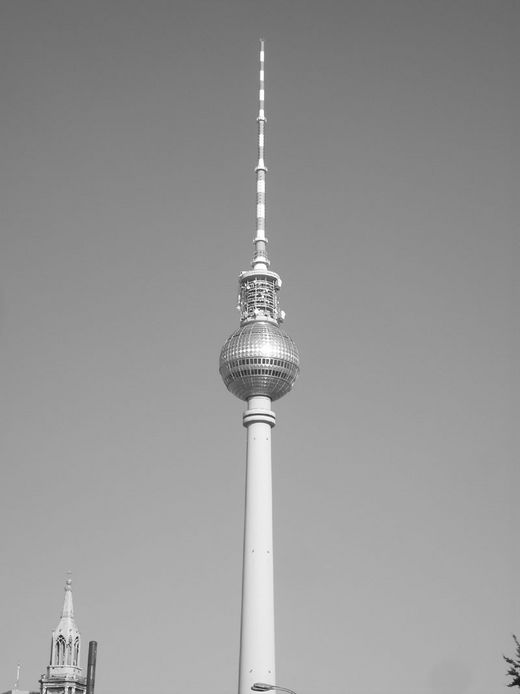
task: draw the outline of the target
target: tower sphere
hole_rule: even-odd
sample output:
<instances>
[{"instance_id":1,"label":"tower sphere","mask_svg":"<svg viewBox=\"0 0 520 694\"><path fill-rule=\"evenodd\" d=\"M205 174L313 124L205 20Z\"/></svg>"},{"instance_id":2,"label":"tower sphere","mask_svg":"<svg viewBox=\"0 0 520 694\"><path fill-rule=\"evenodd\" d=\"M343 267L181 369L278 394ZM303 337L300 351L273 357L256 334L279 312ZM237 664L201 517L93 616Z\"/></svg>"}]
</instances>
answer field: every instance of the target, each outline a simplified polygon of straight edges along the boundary
<instances>
[{"instance_id":1,"label":"tower sphere","mask_svg":"<svg viewBox=\"0 0 520 694\"><path fill-rule=\"evenodd\" d=\"M299 373L299 353L295 342L275 323L258 320L244 324L229 337L221 350L219 371L228 390L242 400L246 400L254 396L266 396L275 401L290 391Z\"/></svg>"}]
</instances>

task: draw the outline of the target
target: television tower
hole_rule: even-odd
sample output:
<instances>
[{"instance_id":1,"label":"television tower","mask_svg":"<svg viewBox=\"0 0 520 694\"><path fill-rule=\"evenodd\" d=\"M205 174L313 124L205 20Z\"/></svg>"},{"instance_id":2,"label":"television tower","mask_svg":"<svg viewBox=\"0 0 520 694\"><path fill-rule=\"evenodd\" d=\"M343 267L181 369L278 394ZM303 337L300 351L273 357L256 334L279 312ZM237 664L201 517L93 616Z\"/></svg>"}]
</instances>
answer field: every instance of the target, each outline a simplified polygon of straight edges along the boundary
<instances>
[{"instance_id":1,"label":"television tower","mask_svg":"<svg viewBox=\"0 0 520 694\"><path fill-rule=\"evenodd\" d=\"M284 320L284 312L279 309L278 292L281 286L281 276L269 270L265 226L265 187L267 170L264 159L264 134L266 120L264 106L264 42L260 41L260 77L258 125L258 162L255 169L257 197L256 214L256 230L251 270L242 272L239 277L239 296L240 326L225 342L220 355L220 374L229 391L247 403L247 408L243 415L243 423L247 431L245 522L244 537L239 677L239 694L250 694L252 684L256 682L276 683L275 658L271 455L271 430L275 424L275 415L270 404L290 391L299 373L299 354L295 342L278 326Z\"/></svg>"}]
</instances>

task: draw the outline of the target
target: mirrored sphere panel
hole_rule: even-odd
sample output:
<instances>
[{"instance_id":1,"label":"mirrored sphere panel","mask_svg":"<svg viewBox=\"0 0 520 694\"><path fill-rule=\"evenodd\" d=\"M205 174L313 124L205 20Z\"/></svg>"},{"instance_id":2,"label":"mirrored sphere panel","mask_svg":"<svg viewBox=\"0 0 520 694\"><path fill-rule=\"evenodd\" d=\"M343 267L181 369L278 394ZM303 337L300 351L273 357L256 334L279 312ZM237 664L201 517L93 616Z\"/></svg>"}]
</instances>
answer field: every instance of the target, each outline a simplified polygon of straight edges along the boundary
<instances>
[{"instance_id":1,"label":"mirrored sphere panel","mask_svg":"<svg viewBox=\"0 0 520 694\"><path fill-rule=\"evenodd\" d=\"M275 324L262 321L255 321L242 326L231 335L222 348L220 358L220 373L227 388L240 399L246 400L251 397L261 395L269 397L275 401L290 391L299 373L299 354L295 342Z\"/></svg>"}]
</instances>

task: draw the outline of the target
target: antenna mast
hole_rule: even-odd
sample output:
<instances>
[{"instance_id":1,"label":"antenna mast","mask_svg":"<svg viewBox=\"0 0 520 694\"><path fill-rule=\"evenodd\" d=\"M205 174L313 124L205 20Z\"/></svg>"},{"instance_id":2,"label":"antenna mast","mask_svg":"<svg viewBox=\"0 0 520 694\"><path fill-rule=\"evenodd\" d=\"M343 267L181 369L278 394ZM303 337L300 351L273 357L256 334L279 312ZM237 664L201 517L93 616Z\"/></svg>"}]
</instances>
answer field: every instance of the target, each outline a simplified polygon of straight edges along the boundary
<instances>
[{"instance_id":1,"label":"antenna mast","mask_svg":"<svg viewBox=\"0 0 520 694\"><path fill-rule=\"evenodd\" d=\"M264 161L265 127L266 120L265 111L265 90L264 81L265 77L264 64L264 40L260 39L260 46L259 98L259 110L257 119L258 127L258 161L255 169L256 175L256 190L257 194L256 217L256 235L254 241L254 253L253 260L251 264L254 269L264 270L268 268L269 262L267 255L267 240L265 232L265 192L267 168Z\"/></svg>"}]
</instances>

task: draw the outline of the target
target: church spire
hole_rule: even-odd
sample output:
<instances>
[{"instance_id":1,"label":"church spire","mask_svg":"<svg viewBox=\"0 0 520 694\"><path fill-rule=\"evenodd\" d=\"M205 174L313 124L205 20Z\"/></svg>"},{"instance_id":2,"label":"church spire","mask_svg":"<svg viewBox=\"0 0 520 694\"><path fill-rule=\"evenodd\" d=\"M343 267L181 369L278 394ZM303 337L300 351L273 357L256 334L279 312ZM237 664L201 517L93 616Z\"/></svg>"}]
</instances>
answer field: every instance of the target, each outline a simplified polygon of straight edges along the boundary
<instances>
[{"instance_id":1,"label":"church spire","mask_svg":"<svg viewBox=\"0 0 520 694\"><path fill-rule=\"evenodd\" d=\"M65 593L60 620L56 628L52 633L50 662L46 673L40 680L41 694L85 694L85 679L82 674L82 669L80 665L80 655L81 639L79 630L74 619L72 591L72 581L69 573L65 583Z\"/></svg>"}]
</instances>

